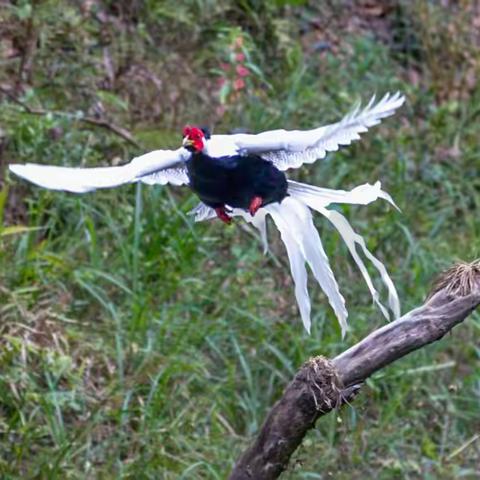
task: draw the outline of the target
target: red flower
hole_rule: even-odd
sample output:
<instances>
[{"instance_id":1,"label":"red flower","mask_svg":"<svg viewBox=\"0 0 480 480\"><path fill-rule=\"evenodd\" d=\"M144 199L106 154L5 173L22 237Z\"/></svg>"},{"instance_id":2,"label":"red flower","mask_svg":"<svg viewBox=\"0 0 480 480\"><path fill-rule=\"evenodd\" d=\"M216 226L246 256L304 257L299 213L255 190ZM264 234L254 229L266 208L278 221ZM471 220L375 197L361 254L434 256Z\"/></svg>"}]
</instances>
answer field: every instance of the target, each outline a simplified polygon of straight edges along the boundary
<instances>
[{"instance_id":1,"label":"red flower","mask_svg":"<svg viewBox=\"0 0 480 480\"><path fill-rule=\"evenodd\" d=\"M245 82L242 78L238 78L234 81L233 85L235 90L237 91L243 89L245 86Z\"/></svg>"},{"instance_id":2,"label":"red flower","mask_svg":"<svg viewBox=\"0 0 480 480\"><path fill-rule=\"evenodd\" d=\"M243 53L237 53L235 56L235 60L238 62L243 62L245 59L245 54Z\"/></svg>"},{"instance_id":3,"label":"red flower","mask_svg":"<svg viewBox=\"0 0 480 480\"><path fill-rule=\"evenodd\" d=\"M249 71L246 67L242 65L238 65L236 68L236 70L237 74L241 77L245 77L249 75L250 72Z\"/></svg>"}]
</instances>

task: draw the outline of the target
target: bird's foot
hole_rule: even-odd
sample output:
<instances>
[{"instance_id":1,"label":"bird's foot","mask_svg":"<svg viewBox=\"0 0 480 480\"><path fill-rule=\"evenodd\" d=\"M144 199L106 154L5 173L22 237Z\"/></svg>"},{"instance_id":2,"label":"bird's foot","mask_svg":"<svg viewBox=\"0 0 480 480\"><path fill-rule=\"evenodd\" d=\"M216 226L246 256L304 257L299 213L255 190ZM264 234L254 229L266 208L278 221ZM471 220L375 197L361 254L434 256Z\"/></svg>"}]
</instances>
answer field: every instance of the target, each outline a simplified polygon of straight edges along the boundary
<instances>
[{"instance_id":1,"label":"bird's foot","mask_svg":"<svg viewBox=\"0 0 480 480\"><path fill-rule=\"evenodd\" d=\"M249 207L249 211L252 216L254 216L256 213L261 207L263 203L263 198L259 196L255 196L251 201Z\"/></svg>"},{"instance_id":2,"label":"bird's foot","mask_svg":"<svg viewBox=\"0 0 480 480\"><path fill-rule=\"evenodd\" d=\"M215 208L215 211L218 218L223 222L227 224L231 224L232 220L232 217L229 216L224 206L220 207Z\"/></svg>"}]
</instances>

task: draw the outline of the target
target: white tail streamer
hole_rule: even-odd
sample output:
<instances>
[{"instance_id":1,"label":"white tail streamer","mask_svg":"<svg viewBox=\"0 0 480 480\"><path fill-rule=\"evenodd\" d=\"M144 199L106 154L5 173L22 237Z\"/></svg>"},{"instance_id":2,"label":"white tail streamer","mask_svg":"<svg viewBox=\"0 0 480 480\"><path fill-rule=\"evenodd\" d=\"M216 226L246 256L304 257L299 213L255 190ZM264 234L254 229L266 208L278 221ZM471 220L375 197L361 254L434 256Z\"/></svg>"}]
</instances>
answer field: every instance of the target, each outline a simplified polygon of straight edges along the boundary
<instances>
[{"instance_id":1,"label":"white tail streamer","mask_svg":"<svg viewBox=\"0 0 480 480\"><path fill-rule=\"evenodd\" d=\"M312 208L316 210L334 203L366 205L380 198L386 200L398 210L398 208L389 194L381 189L381 184L379 180L373 185L367 183L358 186L349 191L323 188L288 180L288 190L289 194L305 202Z\"/></svg>"},{"instance_id":2,"label":"white tail streamer","mask_svg":"<svg viewBox=\"0 0 480 480\"><path fill-rule=\"evenodd\" d=\"M326 295L329 302L336 314L344 337L347 328L347 319L348 313L345 307L345 301L341 294L329 263L319 235L313 223L312 215L305 204L291 197L286 197L281 204L275 203L265 207L282 234L282 239L288 235L294 239L301 254L310 267L315 278ZM303 320L306 330L310 332L310 317L308 321ZM306 278L300 278L301 283L306 283ZM303 271L305 277L307 272Z\"/></svg>"},{"instance_id":3,"label":"white tail streamer","mask_svg":"<svg viewBox=\"0 0 480 480\"><path fill-rule=\"evenodd\" d=\"M295 295L304 327L310 334L311 324L310 314L311 310L311 305L307 286L308 276L305 264L305 258L299 245L290 231L288 223L284 221L283 216L276 211L271 213L280 232L282 240L286 248L289 260L291 272L295 287Z\"/></svg>"},{"instance_id":4,"label":"white tail streamer","mask_svg":"<svg viewBox=\"0 0 480 480\"><path fill-rule=\"evenodd\" d=\"M357 250L357 244L365 256L377 270L388 291L388 305L395 318L400 317L400 303L396 289L383 263L367 249L364 239L354 231L346 218L338 211L326 209L333 203L342 203L366 205L380 198L384 199L397 208L391 197L381 189L381 183L359 185L350 191L326 189L288 180L288 196L280 203L270 204L260 209L254 217L244 210L232 208L231 215L242 217L258 229L266 252L268 248L266 221L267 213L271 216L280 233L288 255L291 273L295 284L295 295L304 327L310 334L311 324L311 305L307 286L308 278L306 262L311 269L315 278L326 295L339 321L343 337L348 328L345 302L331 269L318 232L314 226L310 208L326 216L340 234L362 275L375 303L386 318L390 318L388 310L380 301L380 296L364 263ZM191 213L197 222L215 217L214 210L200 203Z\"/></svg>"},{"instance_id":5,"label":"white tail streamer","mask_svg":"<svg viewBox=\"0 0 480 480\"><path fill-rule=\"evenodd\" d=\"M329 219L341 235L354 260L361 272L374 301L387 319L390 319L388 311L379 300L379 295L374 286L371 278L363 261L356 250L356 243L360 246L364 254L372 263L379 273L388 291L388 300L389 306L395 318L400 317L400 303L396 289L383 263L379 260L367 249L364 239L355 232L345 217L336 211L325 208L332 203L345 203L365 205L374 201L378 198L382 198L388 201L397 208L390 196L381 189L381 185L379 181L373 185L367 184L361 185L350 191L333 190L320 188L295 182L289 181L289 193L293 196Z\"/></svg>"},{"instance_id":6,"label":"white tail streamer","mask_svg":"<svg viewBox=\"0 0 480 480\"><path fill-rule=\"evenodd\" d=\"M317 281L327 297L330 304L335 312L341 327L343 337L346 332L348 312L345 307L345 301L340 293L339 288L329 264L328 258L325 252L319 235L313 223L312 216L306 205L292 197L286 197L281 204L268 204L265 208L272 217L281 234L287 249L296 250L296 261L301 253L304 262L308 263ZM295 284L306 285L307 279L305 268L301 269L295 266L296 273ZM304 318L302 314L302 319L306 330L310 333L310 318ZM301 289L296 290L297 301L300 307L300 302L304 297L297 295ZM294 269L291 263L292 275ZM292 238L297 245L293 245Z\"/></svg>"},{"instance_id":7,"label":"white tail streamer","mask_svg":"<svg viewBox=\"0 0 480 480\"><path fill-rule=\"evenodd\" d=\"M364 255L369 259L378 271L382 279L388 290L388 299L390 308L396 318L400 317L400 305L398 295L394 285L385 267L367 248L363 237L356 233L343 215L336 211L324 209L323 213L332 223L341 235L355 262L359 268L369 289L373 299L388 321L390 316L387 310L380 301L378 293L374 287L370 276L363 261L357 252L355 244L359 245L363 251Z\"/></svg>"}]
</instances>

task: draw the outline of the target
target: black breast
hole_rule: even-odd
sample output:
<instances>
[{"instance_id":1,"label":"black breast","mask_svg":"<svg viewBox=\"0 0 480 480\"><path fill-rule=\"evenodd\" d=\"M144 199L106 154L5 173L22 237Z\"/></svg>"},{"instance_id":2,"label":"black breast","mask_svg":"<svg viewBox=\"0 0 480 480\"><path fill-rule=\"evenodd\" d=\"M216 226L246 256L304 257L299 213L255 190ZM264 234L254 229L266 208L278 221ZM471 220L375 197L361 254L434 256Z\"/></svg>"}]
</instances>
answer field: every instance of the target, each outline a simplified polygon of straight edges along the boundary
<instances>
[{"instance_id":1,"label":"black breast","mask_svg":"<svg viewBox=\"0 0 480 480\"><path fill-rule=\"evenodd\" d=\"M275 202L279 202L287 196L287 182L284 173L280 171L271 163L258 156L251 155L245 156L238 155L214 158L201 153L192 154L191 158L187 163L187 169L190 182L190 187L204 203L214 208L226 205L247 210L253 197L258 196L263 197L264 205Z\"/></svg>"}]
</instances>

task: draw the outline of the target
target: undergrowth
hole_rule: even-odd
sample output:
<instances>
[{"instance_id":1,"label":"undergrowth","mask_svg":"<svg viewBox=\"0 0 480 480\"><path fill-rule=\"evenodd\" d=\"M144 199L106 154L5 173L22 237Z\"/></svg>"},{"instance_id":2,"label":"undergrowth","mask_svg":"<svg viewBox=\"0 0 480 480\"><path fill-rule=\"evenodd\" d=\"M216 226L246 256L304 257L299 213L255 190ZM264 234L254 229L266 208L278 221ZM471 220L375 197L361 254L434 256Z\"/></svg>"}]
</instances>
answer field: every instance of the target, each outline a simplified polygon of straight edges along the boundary
<instances>
[{"instance_id":1,"label":"undergrowth","mask_svg":"<svg viewBox=\"0 0 480 480\"><path fill-rule=\"evenodd\" d=\"M405 312L422 302L434 275L456 261L479 258L480 153L477 122L480 106L478 42L474 28L480 16L470 2L359 2L349 9L346 2L204 1L88 2L28 2L7 3L2 13L1 60L0 163L27 162L82 166L119 164L146 149L178 146L182 124L201 121L218 131L305 128L337 120L359 99L367 100L373 93L401 90L409 99L400 112L350 146L292 175L315 185L346 189L379 179L401 209L400 213L380 202L364 207L342 208L392 274ZM257 236L246 226L227 228L217 222L195 225L185 213L196 203L189 191L166 187L129 186L82 196L42 190L4 175L0 197L0 470L1 478L165 478L223 479L297 368L313 354L336 355L384 322L337 234L318 218L318 226L349 310L352 329L344 342L322 292L313 290L312 336L302 330L283 248L272 230L272 254L263 257ZM447 338L407 357L372 377L353 404L319 422L297 452L284 477L293 479L416 478L476 478L480 473L480 379L479 318L477 313ZM135 147L111 131L82 123L87 116L129 129L141 147ZM45 110L45 114L30 114L28 108Z\"/></svg>"}]
</instances>

